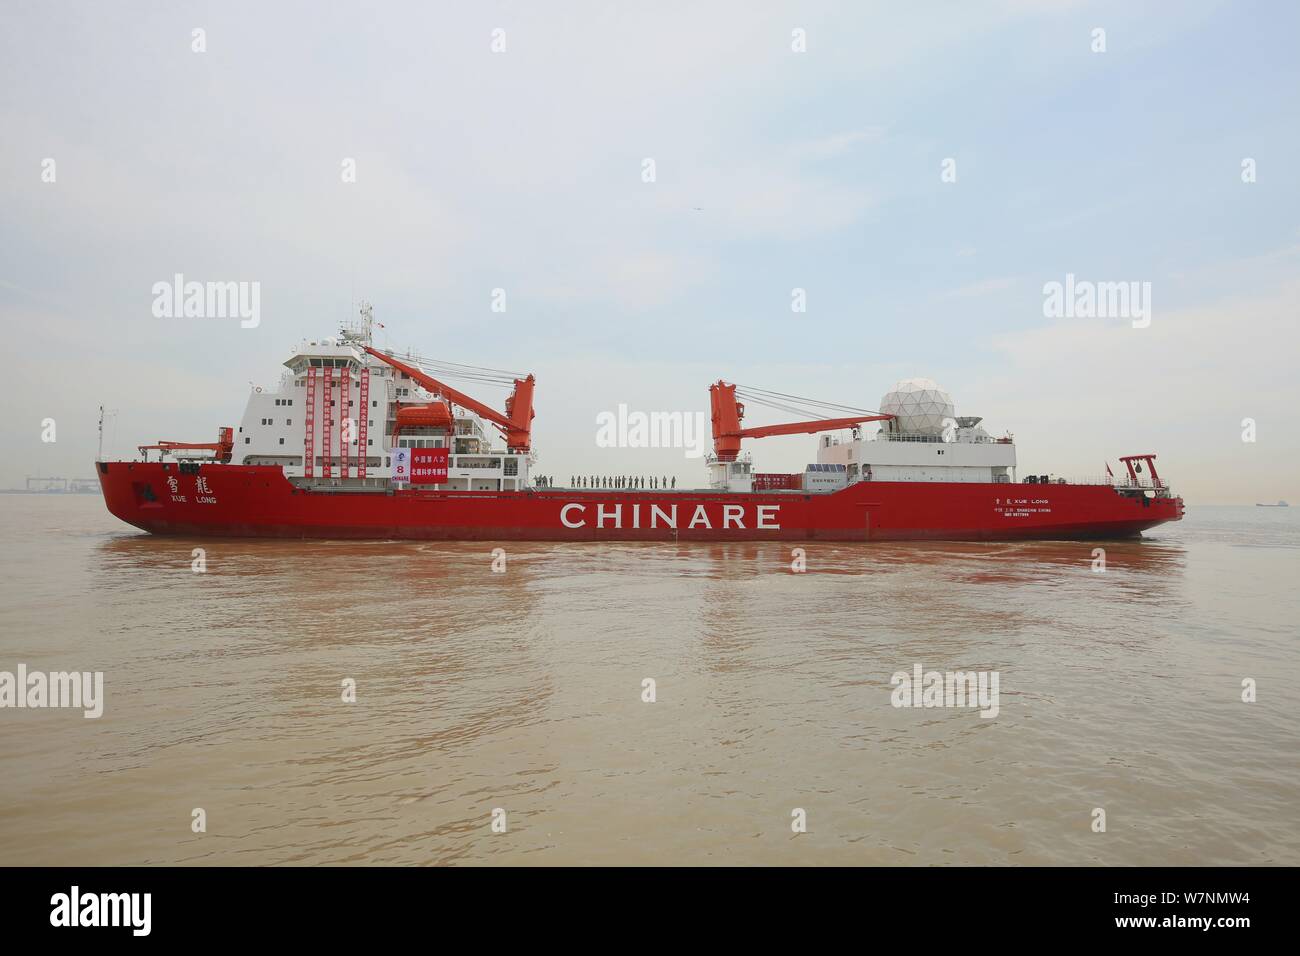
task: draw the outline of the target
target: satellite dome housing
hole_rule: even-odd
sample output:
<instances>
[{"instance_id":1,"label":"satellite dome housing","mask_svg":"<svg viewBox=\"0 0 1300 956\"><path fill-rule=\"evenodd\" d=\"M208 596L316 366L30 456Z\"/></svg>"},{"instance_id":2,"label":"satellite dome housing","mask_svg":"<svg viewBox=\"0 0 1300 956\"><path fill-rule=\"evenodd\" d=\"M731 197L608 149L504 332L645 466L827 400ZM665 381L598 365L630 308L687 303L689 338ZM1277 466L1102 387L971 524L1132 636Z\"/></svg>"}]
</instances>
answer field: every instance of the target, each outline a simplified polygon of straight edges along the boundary
<instances>
[{"instance_id":1,"label":"satellite dome housing","mask_svg":"<svg viewBox=\"0 0 1300 956\"><path fill-rule=\"evenodd\" d=\"M955 421L955 406L951 395L932 380L927 378L912 378L899 381L881 398L880 411L896 416L889 424L891 432L898 434L931 437L941 437L948 422Z\"/></svg>"}]
</instances>

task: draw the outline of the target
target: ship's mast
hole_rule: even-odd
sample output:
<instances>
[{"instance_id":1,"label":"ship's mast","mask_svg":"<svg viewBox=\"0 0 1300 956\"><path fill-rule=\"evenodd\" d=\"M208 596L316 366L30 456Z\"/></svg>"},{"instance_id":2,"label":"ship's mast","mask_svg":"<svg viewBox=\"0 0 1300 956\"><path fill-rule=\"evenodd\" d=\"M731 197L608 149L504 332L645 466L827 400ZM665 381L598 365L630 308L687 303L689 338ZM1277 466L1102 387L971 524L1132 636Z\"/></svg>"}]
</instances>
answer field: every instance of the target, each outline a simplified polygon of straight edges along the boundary
<instances>
[{"instance_id":1,"label":"ship's mast","mask_svg":"<svg viewBox=\"0 0 1300 956\"><path fill-rule=\"evenodd\" d=\"M340 338L342 342L363 347L372 345L372 329L374 324L373 313L373 307L367 302L362 300L359 307L360 321L355 321L340 327Z\"/></svg>"},{"instance_id":2,"label":"ship's mast","mask_svg":"<svg viewBox=\"0 0 1300 956\"><path fill-rule=\"evenodd\" d=\"M362 332L365 344L369 346L372 342L373 308L369 303L363 300L360 306L360 314L362 317Z\"/></svg>"},{"instance_id":3,"label":"ship's mast","mask_svg":"<svg viewBox=\"0 0 1300 956\"><path fill-rule=\"evenodd\" d=\"M112 416L117 414L117 410L106 410L102 403L99 407L98 434L98 448L97 461L103 461L103 451L104 425L106 416Z\"/></svg>"}]
</instances>

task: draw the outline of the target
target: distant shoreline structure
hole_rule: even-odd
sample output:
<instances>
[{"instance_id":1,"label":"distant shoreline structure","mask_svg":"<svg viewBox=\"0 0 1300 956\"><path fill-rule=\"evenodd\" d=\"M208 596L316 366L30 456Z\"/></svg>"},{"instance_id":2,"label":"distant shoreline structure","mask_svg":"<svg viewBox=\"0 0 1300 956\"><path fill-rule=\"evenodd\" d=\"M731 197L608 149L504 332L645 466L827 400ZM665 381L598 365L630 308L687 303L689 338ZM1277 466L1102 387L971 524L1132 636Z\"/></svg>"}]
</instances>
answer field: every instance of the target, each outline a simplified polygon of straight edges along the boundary
<instances>
[{"instance_id":1,"label":"distant shoreline structure","mask_svg":"<svg viewBox=\"0 0 1300 956\"><path fill-rule=\"evenodd\" d=\"M51 477L26 477L26 487L22 488L0 489L0 494L96 494L101 490L97 478L80 478L70 479L53 476Z\"/></svg>"}]
</instances>

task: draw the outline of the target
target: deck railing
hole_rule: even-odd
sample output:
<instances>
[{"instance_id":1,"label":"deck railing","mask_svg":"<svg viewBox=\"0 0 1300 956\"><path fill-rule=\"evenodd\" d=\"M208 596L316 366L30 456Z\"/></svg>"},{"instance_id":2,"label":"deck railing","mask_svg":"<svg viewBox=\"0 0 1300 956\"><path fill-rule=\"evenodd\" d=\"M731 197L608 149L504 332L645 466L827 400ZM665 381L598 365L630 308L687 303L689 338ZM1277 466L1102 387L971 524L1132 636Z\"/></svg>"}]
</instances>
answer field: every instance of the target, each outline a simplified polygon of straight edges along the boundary
<instances>
[{"instance_id":1,"label":"deck railing","mask_svg":"<svg viewBox=\"0 0 1300 956\"><path fill-rule=\"evenodd\" d=\"M1100 476L1077 478L1063 478L1055 476L1051 476L1046 484L1095 485L1107 485L1121 489L1167 490L1168 484L1163 480L1155 481L1145 478L1134 481L1125 476L1121 477ZM1025 482L1023 475L1017 484L1023 485L1032 483Z\"/></svg>"},{"instance_id":2,"label":"deck railing","mask_svg":"<svg viewBox=\"0 0 1300 956\"><path fill-rule=\"evenodd\" d=\"M900 442L914 442L940 444L1014 444L1011 437L996 438L991 436L976 436L960 441L948 441L941 435L892 434L882 429L873 440L879 441Z\"/></svg>"}]
</instances>

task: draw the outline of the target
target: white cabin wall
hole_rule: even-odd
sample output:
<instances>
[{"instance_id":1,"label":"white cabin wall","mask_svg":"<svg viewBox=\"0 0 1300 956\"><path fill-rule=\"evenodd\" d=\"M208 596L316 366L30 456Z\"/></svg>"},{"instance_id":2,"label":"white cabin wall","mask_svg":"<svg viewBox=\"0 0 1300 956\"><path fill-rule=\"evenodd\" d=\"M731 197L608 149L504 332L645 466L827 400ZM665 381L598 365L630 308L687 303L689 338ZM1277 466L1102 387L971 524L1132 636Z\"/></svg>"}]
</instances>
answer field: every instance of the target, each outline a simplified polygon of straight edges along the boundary
<instances>
[{"instance_id":1,"label":"white cabin wall","mask_svg":"<svg viewBox=\"0 0 1300 956\"><path fill-rule=\"evenodd\" d=\"M817 444L818 463L844 464L854 479L863 479L869 465L872 480L912 481L994 482L1014 480L1016 455L1014 443L994 441L967 441L937 442L864 439L838 443L824 438Z\"/></svg>"}]
</instances>

